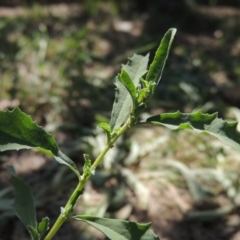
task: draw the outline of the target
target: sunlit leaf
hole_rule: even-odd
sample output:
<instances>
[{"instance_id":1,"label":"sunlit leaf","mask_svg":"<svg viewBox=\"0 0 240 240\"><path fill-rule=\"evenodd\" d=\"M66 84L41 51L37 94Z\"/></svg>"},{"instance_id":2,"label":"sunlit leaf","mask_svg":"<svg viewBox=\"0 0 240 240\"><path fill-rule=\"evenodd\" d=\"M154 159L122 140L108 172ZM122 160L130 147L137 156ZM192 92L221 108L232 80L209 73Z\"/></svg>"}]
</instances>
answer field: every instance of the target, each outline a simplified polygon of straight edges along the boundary
<instances>
[{"instance_id":1,"label":"sunlit leaf","mask_svg":"<svg viewBox=\"0 0 240 240\"><path fill-rule=\"evenodd\" d=\"M60 151L56 142L54 138L35 122L18 108L13 109L15 110L9 111L0 111L0 152L8 150L33 149L43 152L49 155L54 157L59 163L67 165L69 167L79 176L79 173L73 161Z\"/></svg>"},{"instance_id":2,"label":"sunlit leaf","mask_svg":"<svg viewBox=\"0 0 240 240\"><path fill-rule=\"evenodd\" d=\"M199 133L204 133L209 134L217 138L225 144L229 145L238 150L240 150L240 133L236 130L237 122L228 122L221 119L217 117L217 113L211 114L203 114L200 109L198 112L188 114L186 113L181 113L178 111L174 113L167 113L158 115L151 117L141 123L150 123L156 125L161 125L169 128L173 130L178 129L191 129Z\"/></svg>"},{"instance_id":3,"label":"sunlit leaf","mask_svg":"<svg viewBox=\"0 0 240 240\"><path fill-rule=\"evenodd\" d=\"M115 82L116 88L116 93L115 100L113 106L110 123L111 131L113 131L121 126L126 120L130 113L133 103L131 96L125 86L119 81L118 77L117 77ZM134 56L133 57L129 59L128 63L125 65L121 65L125 72L126 71L133 83L136 89L140 81L140 78L146 73L147 69L148 59L148 55L144 56L142 56L134 54Z\"/></svg>"},{"instance_id":4,"label":"sunlit leaf","mask_svg":"<svg viewBox=\"0 0 240 240\"><path fill-rule=\"evenodd\" d=\"M22 112L19 108L15 108L14 110L10 111L0 111L0 151L10 150L17 149L15 150L30 148L38 148L39 151L43 150L43 151L53 155L57 155L59 150L57 145L55 141L51 135L46 132L43 128L39 126L28 116Z\"/></svg>"},{"instance_id":5,"label":"sunlit leaf","mask_svg":"<svg viewBox=\"0 0 240 240\"><path fill-rule=\"evenodd\" d=\"M146 77L146 81L148 81L148 82L152 81L156 83L156 85L158 84L161 78L164 67L173 41L176 31L176 29L172 28L173 29L169 29L162 39L160 44L155 54L154 60L153 61L150 66L149 70Z\"/></svg>"},{"instance_id":6,"label":"sunlit leaf","mask_svg":"<svg viewBox=\"0 0 240 240\"><path fill-rule=\"evenodd\" d=\"M154 234L150 228L152 223L142 224L120 220L113 219L101 218L92 216L88 216L78 215L77 216L73 216L71 219L82 221L87 223L94 227L103 233L109 238L112 240L159 240L159 238Z\"/></svg>"},{"instance_id":7,"label":"sunlit leaf","mask_svg":"<svg viewBox=\"0 0 240 240\"><path fill-rule=\"evenodd\" d=\"M134 103L136 98L137 94L136 88L132 81L132 80L128 74L123 68L122 70L119 76L118 75L118 80L125 86L129 93L132 98L133 103Z\"/></svg>"},{"instance_id":8,"label":"sunlit leaf","mask_svg":"<svg viewBox=\"0 0 240 240\"><path fill-rule=\"evenodd\" d=\"M110 125L107 123L100 123L98 126L104 130L107 135L107 138L109 142L111 136L111 132Z\"/></svg>"},{"instance_id":9,"label":"sunlit leaf","mask_svg":"<svg viewBox=\"0 0 240 240\"><path fill-rule=\"evenodd\" d=\"M144 100L148 98L149 94L149 89L147 88L142 88L138 93L138 102L140 103L144 101Z\"/></svg>"}]
</instances>

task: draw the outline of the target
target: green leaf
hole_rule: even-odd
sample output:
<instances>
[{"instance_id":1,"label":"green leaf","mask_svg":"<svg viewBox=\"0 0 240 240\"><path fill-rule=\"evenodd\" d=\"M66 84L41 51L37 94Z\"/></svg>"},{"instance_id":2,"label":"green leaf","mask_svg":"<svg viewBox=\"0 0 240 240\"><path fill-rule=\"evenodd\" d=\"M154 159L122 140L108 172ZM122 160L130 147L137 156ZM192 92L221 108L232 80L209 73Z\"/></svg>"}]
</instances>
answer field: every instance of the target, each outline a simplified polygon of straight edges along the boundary
<instances>
[{"instance_id":1,"label":"green leaf","mask_svg":"<svg viewBox=\"0 0 240 240\"><path fill-rule=\"evenodd\" d=\"M16 176L15 172L12 166L9 166L7 169L11 176L10 182L14 187L16 191L16 196L13 208L16 214L22 222L27 229L28 227L29 226L30 226L36 229L37 227L36 212L34 204L34 202L31 190L29 186L22 180Z\"/></svg>"},{"instance_id":2,"label":"green leaf","mask_svg":"<svg viewBox=\"0 0 240 240\"><path fill-rule=\"evenodd\" d=\"M92 165L91 161L89 157L89 155L85 154L83 154L85 162L83 168L84 175L94 175L94 171L91 171L91 165Z\"/></svg>"},{"instance_id":3,"label":"green leaf","mask_svg":"<svg viewBox=\"0 0 240 240\"><path fill-rule=\"evenodd\" d=\"M157 86L161 78L164 67L173 41L175 33L176 33L176 29L172 28L174 29L169 29L162 39L160 44L155 54L154 60L153 61L150 66L149 70L146 77L146 81L150 82L151 81L155 82Z\"/></svg>"},{"instance_id":4,"label":"green leaf","mask_svg":"<svg viewBox=\"0 0 240 240\"><path fill-rule=\"evenodd\" d=\"M41 127L36 124L31 118L24 113L18 108L13 109L15 110L9 111L0 111L0 152L8 150L33 149L43 152L49 155L54 157L59 163L64 164L71 168L78 176L80 175L73 161L71 160L59 150L58 146L54 138Z\"/></svg>"},{"instance_id":5,"label":"green leaf","mask_svg":"<svg viewBox=\"0 0 240 240\"><path fill-rule=\"evenodd\" d=\"M38 225L38 230L41 237L49 228L49 219L48 217L44 217Z\"/></svg>"},{"instance_id":6,"label":"green leaf","mask_svg":"<svg viewBox=\"0 0 240 240\"><path fill-rule=\"evenodd\" d=\"M29 225L28 227L27 225L27 228L30 234L31 238L31 240L40 240L40 236L37 230L38 229L36 229Z\"/></svg>"},{"instance_id":7,"label":"green leaf","mask_svg":"<svg viewBox=\"0 0 240 240\"><path fill-rule=\"evenodd\" d=\"M78 215L77 216L73 216L71 219L82 221L87 223L94 227L103 233L109 238L112 240L159 240L159 238L154 234L150 228L152 223L142 224L120 220L113 219L101 218L92 216L88 216Z\"/></svg>"},{"instance_id":8,"label":"green leaf","mask_svg":"<svg viewBox=\"0 0 240 240\"><path fill-rule=\"evenodd\" d=\"M116 94L112 112L111 117L110 125L111 129L112 132L123 125L127 119L131 111L133 104L133 102L129 93L129 92L125 86L119 81L118 77L117 76L115 83L116 87ZM135 88L139 85L140 79L146 72L147 71L147 67L149 55L143 56L138 55L134 54L135 55L131 58L130 58L127 64L121 66L124 70L129 76L133 83L135 87Z\"/></svg>"},{"instance_id":9,"label":"green leaf","mask_svg":"<svg viewBox=\"0 0 240 240\"><path fill-rule=\"evenodd\" d=\"M19 108L15 108L14 110L10 111L0 111L0 151L10 150L17 149L15 150L23 149L38 148L39 151L43 150L45 152L49 153L49 155L58 155L58 147L55 141L51 135L46 132L43 128L39 126L28 116L22 112Z\"/></svg>"},{"instance_id":10,"label":"green leaf","mask_svg":"<svg viewBox=\"0 0 240 240\"><path fill-rule=\"evenodd\" d=\"M100 123L98 126L103 129L106 133L107 135L107 139L109 143L111 136L111 132L110 125L107 123Z\"/></svg>"},{"instance_id":11,"label":"green leaf","mask_svg":"<svg viewBox=\"0 0 240 240\"><path fill-rule=\"evenodd\" d=\"M218 118L218 113L210 114L203 114L200 109L198 112L188 114L186 113L181 113L178 111L174 113L168 113L162 114L148 118L144 123L151 123L155 125L161 125L169 128L173 130L178 129L191 129L199 133L206 133L211 135L217 138L225 144L231 146L236 149L240 151L240 133L236 130L237 122L228 122Z\"/></svg>"},{"instance_id":12,"label":"green leaf","mask_svg":"<svg viewBox=\"0 0 240 240\"><path fill-rule=\"evenodd\" d=\"M57 156L54 155L55 160L62 164L67 165L79 178L80 176L80 174L74 162L67 156L62 152L59 149L58 154Z\"/></svg>"},{"instance_id":13,"label":"green leaf","mask_svg":"<svg viewBox=\"0 0 240 240\"><path fill-rule=\"evenodd\" d=\"M118 80L125 86L129 93L132 98L133 103L134 105L137 94L136 88L127 72L123 69L122 68L121 73L118 77Z\"/></svg>"},{"instance_id":14,"label":"green leaf","mask_svg":"<svg viewBox=\"0 0 240 240\"><path fill-rule=\"evenodd\" d=\"M144 102L144 100L148 98L149 94L149 89L147 88L143 88L139 90L138 95L138 103L140 103Z\"/></svg>"}]
</instances>

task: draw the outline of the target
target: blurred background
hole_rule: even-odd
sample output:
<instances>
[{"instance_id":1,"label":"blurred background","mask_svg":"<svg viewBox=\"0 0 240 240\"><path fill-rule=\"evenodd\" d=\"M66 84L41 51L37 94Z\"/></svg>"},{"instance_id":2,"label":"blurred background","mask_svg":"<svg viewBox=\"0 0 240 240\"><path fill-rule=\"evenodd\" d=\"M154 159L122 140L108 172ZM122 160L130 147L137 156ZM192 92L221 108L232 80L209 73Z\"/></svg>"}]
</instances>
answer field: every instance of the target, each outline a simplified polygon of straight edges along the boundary
<instances>
[{"instance_id":1,"label":"blurred background","mask_svg":"<svg viewBox=\"0 0 240 240\"><path fill-rule=\"evenodd\" d=\"M63 152L69 155L81 170L83 163L82 153L88 153L93 160L101 150L106 141L104 133L97 127L100 122L109 121L115 93L114 78L124 62L135 53L144 55L150 52L151 61L165 31L173 27L178 29L162 79L149 108L141 117L145 118L149 115L175 111L192 112L199 109L206 113L219 112L219 117L234 121L240 121L240 0L172 0L150 1L130 0L126 1L108 0L78 0L73 1L47 0L0 0L0 110L11 109L18 106L54 136ZM167 129L154 127L134 128L120 139L87 185L84 194L75 210L78 214L90 214L141 222L152 222L153 231L163 240L240 240L240 154L233 149L206 135L198 135L190 131L178 131L172 132ZM15 240L24 239L27 235L22 225L12 211L11 206L14 200L14 190L9 184L9 176L6 172L6 165L13 165L18 175L28 182L33 190L39 219L48 215L52 224L78 182L73 173L44 155L30 151L0 152L0 240ZM56 240L75 240L106 239L102 234L83 224L68 221L56 236Z\"/></svg>"}]
</instances>

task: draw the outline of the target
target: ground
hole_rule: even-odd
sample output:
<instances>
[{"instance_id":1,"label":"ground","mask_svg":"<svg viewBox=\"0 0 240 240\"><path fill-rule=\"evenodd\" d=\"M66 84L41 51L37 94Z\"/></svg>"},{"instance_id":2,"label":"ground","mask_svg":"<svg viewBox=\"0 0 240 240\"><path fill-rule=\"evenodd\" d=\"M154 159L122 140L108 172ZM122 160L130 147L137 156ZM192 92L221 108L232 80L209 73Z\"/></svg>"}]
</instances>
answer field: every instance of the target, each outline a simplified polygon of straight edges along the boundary
<instances>
[{"instance_id":1,"label":"ground","mask_svg":"<svg viewBox=\"0 0 240 240\"><path fill-rule=\"evenodd\" d=\"M3 47L0 51L0 58L2 58L1 75L0 109L19 106L54 135L63 151L71 157L81 170L83 162L82 153L88 153L94 160L105 142L105 136L97 127L98 123L109 119L114 95L113 77L120 70L120 63L124 63L133 53L144 54L151 51L151 58L161 38L168 28L176 26L178 30L162 80L149 109L140 117L145 118L149 115L180 110L189 113L200 108L205 112L219 111L220 116L232 120L239 120L239 54L239 8L217 6L213 7L203 6L195 17L189 12L176 15L175 9L162 10L157 8L142 12L134 10L132 16L128 12L124 14L112 5L100 6L96 13L90 11L86 13L82 4L59 4L47 6L36 5L31 8L0 8L1 21L0 26L3 33L1 40ZM160 127L143 127L133 129L122 138L106 157L103 164L86 187L84 194L75 210L78 213L96 215L142 222L152 222L152 230L163 240L240 240L239 193L239 153L208 135L199 135L191 131L172 132ZM76 184L76 178L66 167L58 165L52 159L35 152L22 151L1 153L0 196L0 240L23 240L26 234L21 225L10 209L14 193L8 182L9 176L6 171L6 165L13 165L18 175L25 179L33 189L39 219L49 215L52 224ZM80 223L65 223L55 240L80 239L104 239L102 234ZM161 13L161 22L158 18L158 9ZM193 24L187 27L189 20Z\"/></svg>"}]
</instances>

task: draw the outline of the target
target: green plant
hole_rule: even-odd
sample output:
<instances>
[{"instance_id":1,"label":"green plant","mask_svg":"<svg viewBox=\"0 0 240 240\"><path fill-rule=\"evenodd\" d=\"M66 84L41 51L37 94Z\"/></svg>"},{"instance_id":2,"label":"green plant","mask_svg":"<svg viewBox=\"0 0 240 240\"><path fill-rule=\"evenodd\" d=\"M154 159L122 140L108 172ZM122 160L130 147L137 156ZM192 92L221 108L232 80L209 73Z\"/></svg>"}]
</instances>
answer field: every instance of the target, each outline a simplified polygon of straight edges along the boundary
<instances>
[{"instance_id":1,"label":"green plant","mask_svg":"<svg viewBox=\"0 0 240 240\"><path fill-rule=\"evenodd\" d=\"M13 208L20 219L28 230L32 240L51 240L64 222L68 220L75 220L84 222L89 224L101 231L109 238L123 240L127 239L142 240L155 240L159 239L150 229L151 223L141 224L132 222L102 218L91 216L78 215L72 216L73 209L77 202L79 197L83 194L83 190L86 183L94 173L96 169L103 160L106 153L112 148L119 137L132 127L145 124L161 125L173 129L191 129L197 132L210 134L227 144L240 150L240 135L236 130L236 122L230 123L217 118L217 114L204 114L200 111L190 114L177 112L175 113L166 113L151 117L145 120L140 120L139 115L147 108L156 88L161 78L162 74L176 30L171 28L164 36L156 53L153 61L148 70L147 68L149 55L144 56L134 55L127 64L122 66L121 72L116 79L116 96L113 106L110 124L102 123L98 126L105 131L107 139L105 147L93 163L88 155L84 154L85 163L81 174L73 161L60 150L54 138L34 122L18 108L11 111L0 112L0 151L26 149L34 149L47 154L55 158L59 163L67 165L76 175L79 181L74 191L65 206L61 208L60 215L49 231L49 219L46 217L42 219L40 223L37 223L35 209L32 195L29 186L16 176L13 168L9 167L8 170L11 175L11 183L16 188L17 196Z\"/></svg>"}]
</instances>

